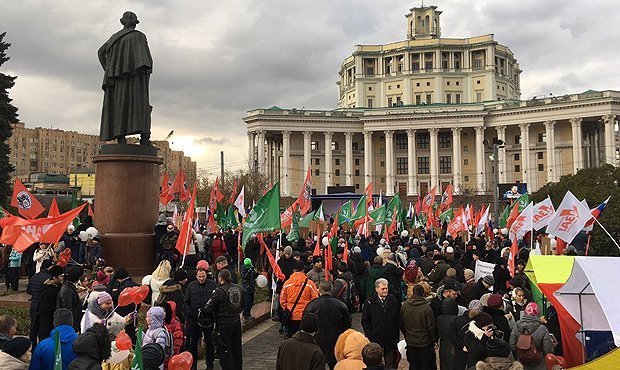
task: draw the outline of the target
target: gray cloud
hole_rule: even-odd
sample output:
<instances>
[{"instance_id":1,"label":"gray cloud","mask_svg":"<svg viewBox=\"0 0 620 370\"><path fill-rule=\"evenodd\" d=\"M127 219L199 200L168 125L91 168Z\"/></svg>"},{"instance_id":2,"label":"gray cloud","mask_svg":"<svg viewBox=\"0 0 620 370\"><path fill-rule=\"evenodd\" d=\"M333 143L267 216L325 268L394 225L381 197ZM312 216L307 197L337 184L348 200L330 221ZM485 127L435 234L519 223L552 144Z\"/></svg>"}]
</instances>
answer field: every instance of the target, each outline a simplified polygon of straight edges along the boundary
<instances>
[{"instance_id":1,"label":"gray cloud","mask_svg":"<svg viewBox=\"0 0 620 370\"><path fill-rule=\"evenodd\" d=\"M100 87L102 74L96 55L97 49L110 35L121 27L118 20L125 10L135 10L141 22L137 27L147 35L154 60L154 68L151 85L151 102L153 106L153 137L158 140L175 129L174 148L187 150L183 145L220 146L232 163L245 157L245 125L241 119L249 109L272 106L334 109L337 103L337 73L344 58L352 53L356 44L381 44L405 39L406 30L405 13L420 1L382 0L380 5L372 0L269 0L257 1L231 0L226 2L150 1L129 0L101 2L55 1L52 8L34 0L15 1L0 0L3 11L3 28L12 47L8 51L11 60L3 66L4 72L19 76L10 93L22 119L29 126L51 126L94 134L98 132L102 95ZM442 33L444 37L465 37L493 33L497 41L512 48L522 68L522 98L552 93L558 95L593 89L620 89L620 76L613 72L620 68L619 52L612 46L620 43L620 31L616 26L620 11L615 0L592 0L586 4L561 0L479 1L438 0L434 3L442 10ZM218 164L218 150L199 150L195 155L199 167L207 168ZM236 144L228 149L220 139Z\"/></svg>"},{"instance_id":2,"label":"gray cloud","mask_svg":"<svg viewBox=\"0 0 620 370\"><path fill-rule=\"evenodd\" d=\"M218 139L211 137L204 137L202 138L193 140L194 144L199 145L213 145L211 144L219 145L223 145L229 143L229 140L225 138Z\"/></svg>"}]
</instances>

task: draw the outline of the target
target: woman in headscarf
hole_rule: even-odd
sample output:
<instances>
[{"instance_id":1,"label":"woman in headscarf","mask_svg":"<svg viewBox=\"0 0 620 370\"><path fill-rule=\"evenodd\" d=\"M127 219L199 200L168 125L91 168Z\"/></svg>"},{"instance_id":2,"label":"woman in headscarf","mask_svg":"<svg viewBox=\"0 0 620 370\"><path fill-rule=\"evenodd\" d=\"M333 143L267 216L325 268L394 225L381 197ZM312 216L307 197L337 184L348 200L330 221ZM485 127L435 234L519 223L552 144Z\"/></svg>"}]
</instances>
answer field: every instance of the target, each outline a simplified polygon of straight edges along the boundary
<instances>
[{"instance_id":1,"label":"woman in headscarf","mask_svg":"<svg viewBox=\"0 0 620 370\"><path fill-rule=\"evenodd\" d=\"M81 322L81 332L84 333L95 324L102 324L108 331L111 337L114 338L132 319L131 313L124 317L115 312L112 297L106 292L101 292L97 297L97 298L90 301Z\"/></svg>"},{"instance_id":2,"label":"woman in headscarf","mask_svg":"<svg viewBox=\"0 0 620 370\"><path fill-rule=\"evenodd\" d=\"M553 353L553 344L552 339L546 326L543 324L544 318L539 317L540 313L538 305L534 302L531 302L526 305L520 320L516 322L515 326L512 330L510 337L510 348L516 353L518 337L523 334L529 334L537 350L541 355L541 360L539 364L533 366L529 366L524 363L524 369L529 370L544 370L546 366L544 359L547 353ZM516 358L519 360L523 363L520 358Z\"/></svg>"}]
</instances>

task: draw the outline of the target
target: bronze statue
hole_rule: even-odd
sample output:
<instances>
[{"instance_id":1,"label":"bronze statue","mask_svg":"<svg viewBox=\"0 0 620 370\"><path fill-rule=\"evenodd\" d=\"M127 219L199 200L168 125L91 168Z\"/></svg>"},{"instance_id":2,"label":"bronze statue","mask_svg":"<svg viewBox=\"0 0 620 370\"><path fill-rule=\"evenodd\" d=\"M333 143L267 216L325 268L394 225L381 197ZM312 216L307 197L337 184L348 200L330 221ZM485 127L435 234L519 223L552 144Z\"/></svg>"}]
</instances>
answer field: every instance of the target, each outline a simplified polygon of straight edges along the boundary
<instances>
[{"instance_id":1,"label":"bronze statue","mask_svg":"<svg viewBox=\"0 0 620 370\"><path fill-rule=\"evenodd\" d=\"M148 46L146 36L135 28L139 22L135 13L127 11L123 15L120 21L124 28L111 36L109 40L102 45L98 52L98 58L104 70L104 75L102 87L104 91L104 97L101 120L100 140L105 141L116 139L118 143L126 143L125 135L141 134L140 145L150 145L151 112L152 108L149 103L149 80L152 69L152 58Z\"/></svg>"}]
</instances>

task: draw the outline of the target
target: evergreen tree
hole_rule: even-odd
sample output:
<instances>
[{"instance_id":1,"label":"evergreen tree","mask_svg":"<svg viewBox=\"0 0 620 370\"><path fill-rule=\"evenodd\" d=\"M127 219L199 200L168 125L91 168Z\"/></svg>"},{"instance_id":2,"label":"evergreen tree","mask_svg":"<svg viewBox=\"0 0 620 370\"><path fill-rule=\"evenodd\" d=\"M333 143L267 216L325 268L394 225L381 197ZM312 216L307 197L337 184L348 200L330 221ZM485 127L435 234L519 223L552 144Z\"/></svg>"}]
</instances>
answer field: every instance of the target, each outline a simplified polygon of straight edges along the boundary
<instances>
[{"instance_id":1,"label":"evergreen tree","mask_svg":"<svg viewBox=\"0 0 620 370\"><path fill-rule=\"evenodd\" d=\"M18 123L17 114L17 108L11 104L12 99L9 97L8 90L14 86L16 77L6 75L0 71L0 205L7 208L8 199L11 193L10 174L14 169L9 161L10 155L10 147L9 139L12 135L12 130L11 123ZM0 34L0 68L9 58L6 53L11 44L4 41L5 32Z\"/></svg>"}]
</instances>

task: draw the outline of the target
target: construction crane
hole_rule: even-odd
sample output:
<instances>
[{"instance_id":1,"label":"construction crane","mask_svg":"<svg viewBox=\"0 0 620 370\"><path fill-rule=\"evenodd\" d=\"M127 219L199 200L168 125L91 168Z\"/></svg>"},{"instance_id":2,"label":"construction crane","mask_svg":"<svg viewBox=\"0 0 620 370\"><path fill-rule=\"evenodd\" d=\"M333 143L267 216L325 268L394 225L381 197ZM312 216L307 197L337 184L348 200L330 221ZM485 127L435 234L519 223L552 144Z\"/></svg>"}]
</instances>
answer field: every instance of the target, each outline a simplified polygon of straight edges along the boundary
<instances>
[{"instance_id":1,"label":"construction crane","mask_svg":"<svg viewBox=\"0 0 620 370\"><path fill-rule=\"evenodd\" d=\"M162 141L166 141L170 139L174 133L174 130L171 130L169 133Z\"/></svg>"}]
</instances>

